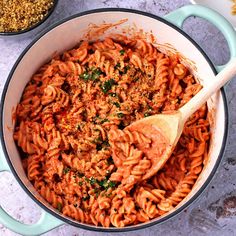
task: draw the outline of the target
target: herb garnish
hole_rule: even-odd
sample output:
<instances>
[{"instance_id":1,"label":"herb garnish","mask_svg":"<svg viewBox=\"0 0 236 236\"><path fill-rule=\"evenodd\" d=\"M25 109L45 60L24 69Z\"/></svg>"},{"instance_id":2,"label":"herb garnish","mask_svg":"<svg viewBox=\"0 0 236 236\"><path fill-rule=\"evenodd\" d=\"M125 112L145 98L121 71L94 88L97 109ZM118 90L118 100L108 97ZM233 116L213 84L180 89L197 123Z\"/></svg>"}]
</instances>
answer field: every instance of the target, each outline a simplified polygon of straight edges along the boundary
<instances>
[{"instance_id":1,"label":"herb garnish","mask_svg":"<svg viewBox=\"0 0 236 236\"><path fill-rule=\"evenodd\" d=\"M128 65L124 67L124 70L123 72L125 75L130 68L130 66Z\"/></svg>"},{"instance_id":2,"label":"herb garnish","mask_svg":"<svg viewBox=\"0 0 236 236\"><path fill-rule=\"evenodd\" d=\"M119 62L114 66L114 70L115 69L121 68L119 67L121 66Z\"/></svg>"},{"instance_id":3,"label":"herb garnish","mask_svg":"<svg viewBox=\"0 0 236 236\"><path fill-rule=\"evenodd\" d=\"M123 48L121 51L120 49L120 55L124 55L125 51Z\"/></svg>"},{"instance_id":4,"label":"herb garnish","mask_svg":"<svg viewBox=\"0 0 236 236\"><path fill-rule=\"evenodd\" d=\"M102 92L106 94L112 87L112 86L116 84L116 81L113 79L109 79L111 80L105 81L102 85L101 83L100 87L102 91Z\"/></svg>"},{"instance_id":5,"label":"herb garnish","mask_svg":"<svg viewBox=\"0 0 236 236\"><path fill-rule=\"evenodd\" d=\"M99 77L102 73L102 71L98 68L94 68L96 69L92 68L94 69L87 71L87 70L83 73L80 75L80 78L86 81L90 80L95 81L96 81L100 78Z\"/></svg>"},{"instance_id":6,"label":"herb garnish","mask_svg":"<svg viewBox=\"0 0 236 236\"><path fill-rule=\"evenodd\" d=\"M106 119L101 120L101 124L106 123L104 122L109 122L109 119L105 118Z\"/></svg>"},{"instance_id":7,"label":"herb garnish","mask_svg":"<svg viewBox=\"0 0 236 236\"><path fill-rule=\"evenodd\" d=\"M94 187L94 192L96 196L97 198L100 193L102 191L100 189L96 187L95 189Z\"/></svg>"},{"instance_id":8,"label":"herb garnish","mask_svg":"<svg viewBox=\"0 0 236 236\"><path fill-rule=\"evenodd\" d=\"M59 201L57 204L57 208L60 213L62 210L62 205Z\"/></svg>"},{"instance_id":9,"label":"herb garnish","mask_svg":"<svg viewBox=\"0 0 236 236\"><path fill-rule=\"evenodd\" d=\"M121 113L117 113L117 117L120 118L124 117L124 114L120 112Z\"/></svg>"},{"instance_id":10,"label":"herb garnish","mask_svg":"<svg viewBox=\"0 0 236 236\"><path fill-rule=\"evenodd\" d=\"M93 70L92 73L91 79L94 81L98 80L98 79L102 72L101 71L98 67L97 69Z\"/></svg>"},{"instance_id":11,"label":"herb garnish","mask_svg":"<svg viewBox=\"0 0 236 236\"><path fill-rule=\"evenodd\" d=\"M108 94L112 97L117 97L117 94L115 93L110 93Z\"/></svg>"},{"instance_id":12,"label":"herb garnish","mask_svg":"<svg viewBox=\"0 0 236 236\"><path fill-rule=\"evenodd\" d=\"M78 177L82 178L84 175L84 174L78 171L76 172L78 173L76 173Z\"/></svg>"},{"instance_id":13,"label":"herb garnish","mask_svg":"<svg viewBox=\"0 0 236 236\"><path fill-rule=\"evenodd\" d=\"M83 202L84 201L91 199L90 198L90 196L88 195L84 197L82 197Z\"/></svg>"},{"instance_id":14,"label":"herb garnish","mask_svg":"<svg viewBox=\"0 0 236 236\"><path fill-rule=\"evenodd\" d=\"M111 197L112 193L108 193L110 194L106 194L106 197Z\"/></svg>"},{"instance_id":15,"label":"herb garnish","mask_svg":"<svg viewBox=\"0 0 236 236\"><path fill-rule=\"evenodd\" d=\"M96 138L92 141L92 142L96 144L99 143L103 142L102 141L102 138L100 137Z\"/></svg>"},{"instance_id":16,"label":"herb garnish","mask_svg":"<svg viewBox=\"0 0 236 236\"><path fill-rule=\"evenodd\" d=\"M117 102L112 103L118 108L120 108L120 104Z\"/></svg>"},{"instance_id":17,"label":"herb garnish","mask_svg":"<svg viewBox=\"0 0 236 236\"><path fill-rule=\"evenodd\" d=\"M93 185L98 182L97 181L94 177L91 177L90 180L90 184Z\"/></svg>"},{"instance_id":18,"label":"herb garnish","mask_svg":"<svg viewBox=\"0 0 236 236\"><path fill-rule=\"evenodd\" d=\"M68 168L67 166L63 171L64 174L67 174L70 170L69 166Z\"/></svg>"},{"instance_id":19,"label":"herb garnish","mask_svg":"<svg viewBox=\"0 0 236 236\"><path fill-rule=\"evenodd\" d=\"M144 117L146 117L150 116L150 113L146 112L145 114L144 112Z\"/></svg>"},{"instance_id":20,"label":"herb garnish","mask_svg":"<svg viewBox=\"0 0 236 236\"><path fill-rule=\"evenodd\" d=\"M88 81L90 79L90 75L89 72L86 71L80 75L80 78L86 81Z\"/></svg>"},{"instance_id":21,"label":"herb garnish","mask_svg":"<svg viewBox=\"0 0 236 236\"><path fill-rule=\"evenodd\" d=\"M106 190L109 188L112 188L116 186L116 183L112 181L108 180L106 178L98 182L99 185Z\"/></svg>"}]
</instances>

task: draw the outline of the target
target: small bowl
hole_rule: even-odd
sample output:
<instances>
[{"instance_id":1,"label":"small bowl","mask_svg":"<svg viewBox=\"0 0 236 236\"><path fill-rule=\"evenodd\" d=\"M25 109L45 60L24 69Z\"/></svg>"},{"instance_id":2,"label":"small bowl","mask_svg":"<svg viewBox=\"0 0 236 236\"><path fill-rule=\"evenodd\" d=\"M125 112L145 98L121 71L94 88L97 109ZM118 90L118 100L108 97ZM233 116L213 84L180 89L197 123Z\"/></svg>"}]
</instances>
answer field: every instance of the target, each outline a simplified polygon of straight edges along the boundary
<instances>
[{"instance_id":1,"label":"small bowl","mask_svg":"<svg viewBox=\"0 0 236 236\"><path fill-rule=\"evenodd\" d=\"M30 27L23 30L16 31L12 32L0 32L0 36L7 36L20 35L30 31L36 28L46 21L55 9L58 3L58 0L54 0L53 3L53 5L46 15L45 14L44 18L35 24L31 26Z\"/></svg>"},{"instance_id":2,"label":"small bowl","mask_svg":"<svg viewBox=\"0 0 236 236\"><path fill-rule=\"evenodd\" d=\"M214 10L218 12L226 18L233 26L236 30L236 15L232 15L231 12L231 7L233 6L233 2L229 0L191 0L189 1L193 4L199 4L213 9Z\"/></svg>"}]
</instances>

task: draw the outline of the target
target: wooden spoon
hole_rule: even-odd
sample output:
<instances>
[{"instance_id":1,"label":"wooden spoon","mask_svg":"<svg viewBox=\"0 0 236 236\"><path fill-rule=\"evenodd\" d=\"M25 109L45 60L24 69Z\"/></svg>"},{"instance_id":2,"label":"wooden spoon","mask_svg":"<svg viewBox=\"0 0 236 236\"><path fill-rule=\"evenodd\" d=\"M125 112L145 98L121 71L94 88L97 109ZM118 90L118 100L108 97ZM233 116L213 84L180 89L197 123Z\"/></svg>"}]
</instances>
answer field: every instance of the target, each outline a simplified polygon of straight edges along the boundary
<instances>
[{"instance_id":1,"label":"wooden spoon","mask_svg":"<svg viewBox=\"0 0 236 236\"><path fill-rule=\"evenodd\" d=\"M139 150L140 148L152 163L152 167L143 175L142 180L148 179L159 171L170 157L180 137L184 127L184 125L188 118L196 111L218 90L228 81L233 78L236 74L236 57L225 67L217 76L212 78L212 84L203 88L186 104L178 110L170 114L159 114L148 117L135 122L130 125L126 128L131 131L137 131L144 134L146 137L151 138L152 142L151 147L147 148L141 146L140 144Z\"/></svg>"}]
</instances>

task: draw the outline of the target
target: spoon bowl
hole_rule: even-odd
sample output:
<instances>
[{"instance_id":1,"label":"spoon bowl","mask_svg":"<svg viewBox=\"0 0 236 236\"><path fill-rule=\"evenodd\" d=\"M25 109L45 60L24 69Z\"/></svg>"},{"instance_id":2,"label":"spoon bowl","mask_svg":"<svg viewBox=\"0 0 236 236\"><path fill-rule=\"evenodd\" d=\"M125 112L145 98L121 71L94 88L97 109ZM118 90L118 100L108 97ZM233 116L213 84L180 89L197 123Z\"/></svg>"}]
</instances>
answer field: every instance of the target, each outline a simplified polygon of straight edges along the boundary
<instances>
[{"instance_id":1,"label":"spoon bowl","mask_svg":"<svg viewBox=\"0 0 236 236\"><path fill-rule=\"evenodd\" d=\"M209 98L227 82L231 79L236 75L236 57L213 79L214 83L207 87L203 87L192 99L177 111L169 114L159 114L144 118L133 123L125 128L132 132L137 131L142 134L151 140L151 144L149 148L146 148L141 145L138 147L152 163L151 167L142 175L142 180L146 180L156 174L164 165L171 155L182 133L185 123L190 116L202 106L204 105Z\"/></svg>"},{"instance_id":2,"label":"spoon bowl","mask_svg":"<svg viewBox=\"0 0 236 236\"><path fill-rule=\"evenodd\" d=\"M144 118L133 123L126 128L130 131L137 131L143 134L152 140L150 147L146 148L142 146L139 146L139 149L150 159L152 163L152 167L148 171L143 177L142 180L146 180L155 174L159 170L163 167L167 160L170 156L182 132L184 124L182 121L182 115L180 111L177 111L171 114L159 114Z\"/></svg>"}]
</instances>

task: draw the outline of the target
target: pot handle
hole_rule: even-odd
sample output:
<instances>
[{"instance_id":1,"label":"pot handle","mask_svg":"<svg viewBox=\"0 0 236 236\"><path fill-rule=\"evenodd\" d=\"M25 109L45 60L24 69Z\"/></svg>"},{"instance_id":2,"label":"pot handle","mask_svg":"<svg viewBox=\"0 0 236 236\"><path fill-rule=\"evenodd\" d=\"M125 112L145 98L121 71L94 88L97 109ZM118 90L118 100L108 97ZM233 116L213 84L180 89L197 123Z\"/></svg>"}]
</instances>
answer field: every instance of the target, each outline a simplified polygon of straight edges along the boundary
<instances>
[{"instance_id":1,"label":"pot handle","mask_svg":"<svg viewBox=\"0 0 236 236\"><path fill-rule=\"evenodd\" d=\"M36 235L40 235L49 231L63 224L65 223L61 221L55 217L43 210L40 219L34 224L29 225L22 223L18 221L12 217L0 206L0 223L8 228L13 231L22 235L31 235L29 236ZM10 172L10 169L4 157L4 155L0 144L0 172L6 171Z\"/></svg>"},{"instance_id":2,"label":"pot handle","mask_svg":"<svg viewBox=\"0 0 236 236\"><path fill-rule=\"evenodd\" d=\"M215 65L215 67L219 73L232 59L232 58L236 57L236 33L234 29L230 23L221 15L217 12L209 8L199 5L187 5L172 12L164 16L165 19L172 23L180 28L182 28L182 26L184 22L187 18L191 16L195 16L200 17L207 20L216 26L222 33L226 39L229 46L230 54L230 58L229 62L224 65L220 65L220 66Z\"/></svg>"}]
</instances>

